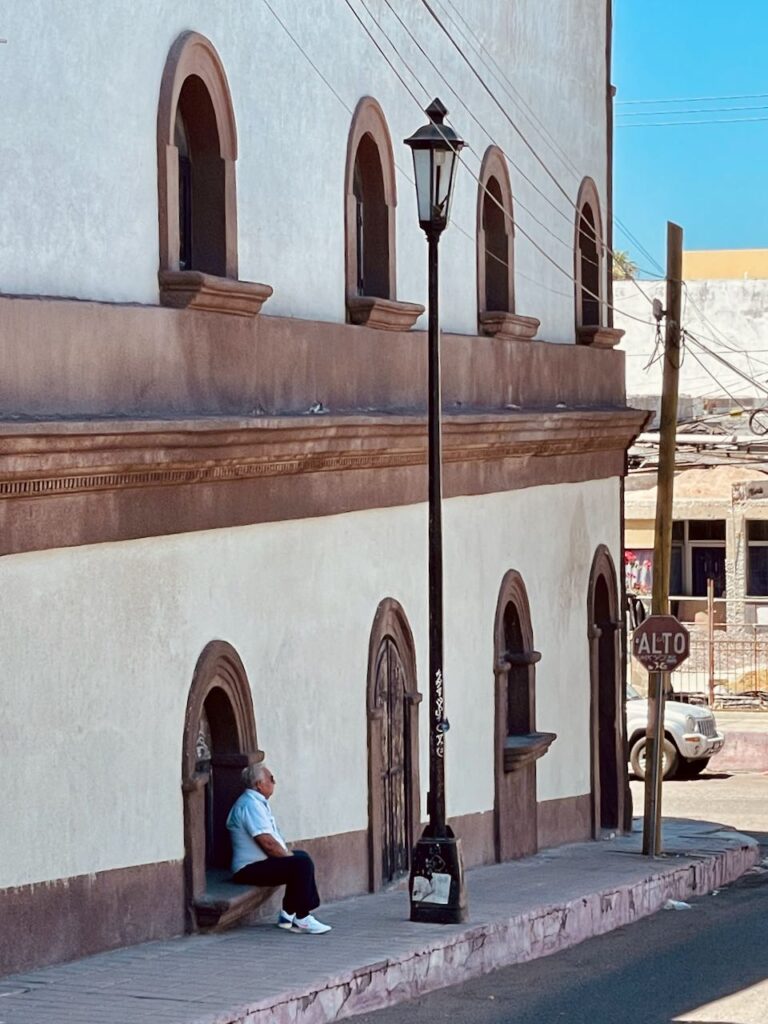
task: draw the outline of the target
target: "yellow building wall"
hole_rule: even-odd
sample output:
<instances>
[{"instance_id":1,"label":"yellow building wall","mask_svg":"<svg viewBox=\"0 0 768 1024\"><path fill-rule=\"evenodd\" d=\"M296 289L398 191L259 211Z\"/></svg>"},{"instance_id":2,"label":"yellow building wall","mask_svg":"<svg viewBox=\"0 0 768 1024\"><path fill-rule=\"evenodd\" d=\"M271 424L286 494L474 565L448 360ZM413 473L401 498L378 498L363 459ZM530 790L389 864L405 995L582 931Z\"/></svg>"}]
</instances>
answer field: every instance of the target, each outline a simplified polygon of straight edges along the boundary
<instances>
[{"instance_id":1,"label":"yellow building wall","mask_svg":"<svg viewBox=\"0 0 768 1024\"><path fill-rule=\"evenodd\" d=\"M683 251L683 279L689 280L768 279L768 249L740 249L736 250L713 250Z\"/></svg>"},{"instance_id":2,"label":"yellow building wall","mask_svg":"<svg viewBox=\"0 0 768 1024\"><path fill-rule=\"evenodd\" d=\"M633 548L650 549L654 547L655 520L627 519L625 522L625 549Z\"/></svg>"}]
</instances>

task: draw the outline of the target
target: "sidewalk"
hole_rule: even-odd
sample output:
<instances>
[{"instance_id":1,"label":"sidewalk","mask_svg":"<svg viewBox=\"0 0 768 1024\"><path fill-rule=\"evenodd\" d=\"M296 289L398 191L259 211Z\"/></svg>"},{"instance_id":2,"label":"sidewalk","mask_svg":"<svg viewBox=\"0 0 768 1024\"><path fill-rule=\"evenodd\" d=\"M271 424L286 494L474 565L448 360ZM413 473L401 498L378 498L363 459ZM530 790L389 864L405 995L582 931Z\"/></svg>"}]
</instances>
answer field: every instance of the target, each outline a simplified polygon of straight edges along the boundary
<instances>
[{"instance_id":1,"label":"sidewalk","mask_svg":"<svg viewBox=\"0 0 768 1024\"><path fill-rule=\"evenodd\" d=\"M132 947L0 980L0 1024L306 1024L319 1024L383 1007L482 974L497 967L546 955L659 910L668 898L685 899L728 884L758 861L758 847L753 839L709 822L666 821L664 829L666 857L654 862L640 856L640 835L558 848L521 861L475 869L467 873L471 920L462 926L410 924L406 892L400 891L358 897L323 907L321 917L335 927L327 936L311 937L287 933L263 924L214 935L189 937Z\"/></svg>"}]
</instances>

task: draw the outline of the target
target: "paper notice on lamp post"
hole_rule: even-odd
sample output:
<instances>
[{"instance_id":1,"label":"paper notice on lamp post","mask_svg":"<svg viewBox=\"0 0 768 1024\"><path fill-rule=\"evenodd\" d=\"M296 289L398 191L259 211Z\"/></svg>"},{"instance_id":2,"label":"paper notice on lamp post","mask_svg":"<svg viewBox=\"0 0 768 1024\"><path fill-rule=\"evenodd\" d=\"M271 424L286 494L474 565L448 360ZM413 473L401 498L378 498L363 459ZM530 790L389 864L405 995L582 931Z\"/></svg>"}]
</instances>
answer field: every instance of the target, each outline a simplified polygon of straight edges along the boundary
<instances>
[{"instance_id":1,"label":"paper notice on lamp post","mask_svg":"<svg viewBox=\"0 0 768 1024\"><path fill-rule=\"evenodd\" d=\"M412 901L417 902L430 903L447 905L449 901L452 875L443 873L433 873L430 878L418 875L414 876L412 890Z\"/></svg>"}]
</instances>

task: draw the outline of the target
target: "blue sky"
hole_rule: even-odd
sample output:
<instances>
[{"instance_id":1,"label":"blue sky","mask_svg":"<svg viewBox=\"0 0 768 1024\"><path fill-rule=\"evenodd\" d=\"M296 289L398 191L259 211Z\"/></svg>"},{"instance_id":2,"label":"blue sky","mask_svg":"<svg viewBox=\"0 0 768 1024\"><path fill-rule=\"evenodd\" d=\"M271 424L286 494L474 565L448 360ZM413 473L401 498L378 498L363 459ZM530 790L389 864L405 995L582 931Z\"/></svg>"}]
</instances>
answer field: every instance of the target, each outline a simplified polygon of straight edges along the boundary
<instances>
[{"instance_id":1,"label":"blue sky","mask_svg":"<svg viewBox=\"0 0 768 1024\"><path fill-rule=\"evenodd\" d=\"M642 128L617 127L620 123L664 120L656 117L616 117L614 213L660 264L665 266L666 220L674 220L684 228L685 249L768 248L768 120L718 125ZM632 99L723 96L768 93L768 0L739 0L738 4L717 0L614 0L613 81L617 87L616 112L752 106L766 109L680 116L680 120L768 117L768 98L639 106L619 102ZM615 225L614 249L628 251L642 269L650 263Z\"/></svg>"}]
</instances>

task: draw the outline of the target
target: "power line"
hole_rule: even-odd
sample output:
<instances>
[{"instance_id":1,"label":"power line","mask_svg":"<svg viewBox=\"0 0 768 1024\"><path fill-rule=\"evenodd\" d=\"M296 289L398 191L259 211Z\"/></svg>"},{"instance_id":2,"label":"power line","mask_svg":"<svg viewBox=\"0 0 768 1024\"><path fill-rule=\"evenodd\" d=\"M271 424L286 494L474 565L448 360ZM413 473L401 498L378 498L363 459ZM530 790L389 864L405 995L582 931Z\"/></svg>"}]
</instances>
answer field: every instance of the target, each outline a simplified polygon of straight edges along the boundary
<instances>
[{"instance_id":1,"label":"power line","mask_svg":"<svg viewBox=\"0 0 768 1024\"><path fill-rule=\"evenodd\" d=\"M748 118L721 119L711 120L694 120L670 122L631 123L622 123L616 124L616 128L638 128L661 127L671 127L691 125L711 125L741 123L752 123L768 121L768 117L752 117Z\"/></svg>"},{"instance_id":2,"label":"power line","mask_svg":"<svg viewBox=\"0 0 768 1024\"><path fill-rule=\"evenodd\" d=\"M740 346L726 336L724 332L707 316L691 295L691 291L686 282L683 282L683 289L687 300L698 314L700 319L709 325L710 329L721 339L721 342L726 348L735 353L743 354L747 359L749 365L750 359L758 354L757 352L749 352L744 346ZM768 367L768 363L763 360L755 359L756 362L760 363L764 366ZM711 338L712 343L718 344L717 339Z\"/></svg>"},{"instance_id":3,"label":"power line","mask_svg":"<svg viewBox=\"0 0 768 1024\"><path fill-rule=\"evenodd\" d=\"M673 103L707 102L726 101L763 98L768 98L768 93L764 94L752 94L730 95L686 97L650 99L640 99L616 100L616 105L662 104Z\"/></svg>"},{"instance_id":4,"label":"power line","mask_svg":"<svg viewBox=\"0 0 768 1024\"><path fill-rule=\"evenodd\" d=\"M438 0L448 19L453 20L445 8L450 8L460 25L453 21L454 26L465 42L471 47L483 66L488 67L485 57L489 58L493 66L491 73L499 84L508 86L504 91L522 107L541 137L547 142L578 181L583 177L567 153L522 95L487 48L482 44L477 35L458 9L452 0ZM613 223L648 261L659 270L662 280L665 276L665 271L653 256L632 233L613 210ZM474 48L467 35L474 41ZM614 250L610 255L616 255ZM654 276L652 271L648 276ZM466 29L466 34L461 30Z\"/></svg>"},{"instance_id":5,"label":"power line","mask_svg":"<svg viewBox=\"0 0 768 1024\"><path fill-rule=\"evenodd\" d=\"M268 0L263 0L264 4L278 23L329 90L351 116L352 109L309 56L304 48L278 15ZM359 23L397 77L401 84L421 109L421 103L392 63L388 56L377 42L366 25L352 6L349 0L344 0ZM574 276L559 264L518 224L518 228L538 252L542 255L561 273L572 282L576 281ZM604 307L616 310L616 307L602 300L587 288L582 286L584 293L599 301L603 301ZM622 315L650 327L650 322L628 313L618 310ZM395 160L395 165L400 173L413 185L413 180ZM559 295L570 298L570 294L561 292L535 282L547 290ZM459 231L472 242L476 242L476 237L460 227ZM507 212L491 193L487 193L506 215ZM464 162L465 167L470 175L479 183L478 179ZM499 260L503 265L508 266L507 261ZM396 50L390 39L387 37L392 47ZM490 253L494 258L499 259L494 254ZM521 278L527 275L520 274ZM398 53L402 61L402 56Z\"/></svg>"},{"instance_id":6,"label":"power line","mask_svg":"<svg viewBox=\"0 0 768 1024\"><path fill-rule=\"evenodd\" d=\"M624 118L653 117L658 116L670 117L704 113L711 114L767 110L768 105L748 105L742 106L693 108L680 110L670 110L666 111L660 110L637 111L617 112L617 116Z\"/></svg>"},{"instance_id":7,"label":"power line","mask_svg":"<svg viewBox=\"0 0 768 1024\"><path fill-rule=\"evenodd\" d=\"M528 140L523 132L511 118L497 97L484 81L470 61L467 56L448 30L445 27L427 0L420 0L444 34L450 41L487 94L492 98L506 119L525 144L530 152L535 158L565 198L566 202L583 218L583 213L570 197L566 190L558 180L542 158ZM530 113L530 117L539 123L543 131L547 134L559 151L561 158L564 162L571 170L577 179L581 178L580 172L576 169L559 144L555 142L554 138L546 128L543 123L531 110L529 105L514 87L507 76L502 72L503 77L523 105ZM608 246L604 238L598 236L601 247L612 257L614 254L613 250ZM635 282L637 289L647 301L648 298L641 287ZM642 250L644 254L652 262L654 262L653 258L647 251ZM452 9L461 17L453 3L451 3ZM613 215L614 222L618 223L618 219ZM527 181L531 183L529 178L523 175ZM481 57L481 61L485 67L487 67ZM463 17L462 19L466 27L467 24ZM464 36L465 43L468 37ZM474 35L476 42L478 38ZM597 231L595 233L597 237Z\"/></svg>"},{"instance_id":8,"label":"power line","mask_svg":"<svg viewBox=\"0 0 768 1024\"><path fill-rule=\"evenodd\" d=\"M467 165L459 153L446 137L444 132L440 131L440 126L436 125L443 137L472 178L477 182L484 191L496 204L505 216L520 232L542 256L570 281L577 280L572 273L564 268L548 253L534 239L519 223L515 224L510 214L504 207L489 191L479 178ZM344 1L360 25L376 47L379 52L393 71L400 82L421 110L421 103L399 73L373 35L368 27L360 17L350 0ZM534 154L539 162L572 206L578 209L560 184L533 149L518 128L514 128ZM609 309L616 310L615 306L602 299L600 295L593 292L582 283L581 287L583 292ZM400 58L402 62L408 66L392 42L375 17L371 15L372 19ZM623 316L644 324L647 326L651 323L632 314L619 310ZM499 107L506 118L515 127L509 116L491 91L485 85L486 89ZM443 30L461 54L461 50L443 26ZM429 9L431 14L439 21L429 7L427 0L422 0L423 4ZM369 11L363 0L363 5L370 16ZM605 243L601 240L603 248L607 249ZM469 64L475 75L478 73ZM468 105L463 105L469 110ZM469 63L464 56L465 62ZM490 133L486 132L491 139ZM530 180L524 175L529 182ZM535 187L535 183L531 182Z\"/></svg>"},{"instance_id":9,"label":"power line","mask_svg":"<svg viewBox=\"0 0 768 1024\"><path fill-rule=\"evenodd\" d=\"M738 376L742 378L755 388L768 394L768 389L766 386L735 366L722 356L708 347L695 335L687 329L683 327L682 331L686 339L689 339L703 351ZM722 382L718 381L718 385L722 386Z\"/></svg>"}]
</instances>

